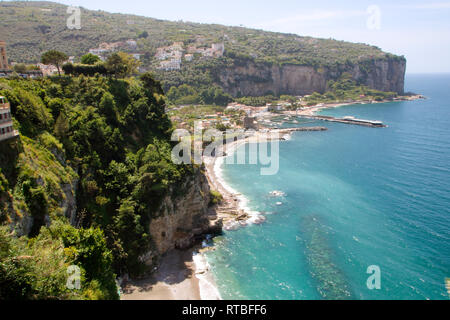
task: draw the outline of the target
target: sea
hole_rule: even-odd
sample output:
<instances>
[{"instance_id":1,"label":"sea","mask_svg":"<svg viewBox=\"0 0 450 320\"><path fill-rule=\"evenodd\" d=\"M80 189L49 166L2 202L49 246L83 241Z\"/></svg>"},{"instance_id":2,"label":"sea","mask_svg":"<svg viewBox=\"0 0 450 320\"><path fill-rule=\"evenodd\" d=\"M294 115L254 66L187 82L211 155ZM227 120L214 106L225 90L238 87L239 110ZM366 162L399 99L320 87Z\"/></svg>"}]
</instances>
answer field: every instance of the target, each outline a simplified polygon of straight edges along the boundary
<instances>
[{"instance_id":1,"label":"sea","mask_svg":"<svg viewBox=\"0 0 450 320\"><path fill-rule=\"evenodd\" d=\"M408 101L346 106L323 110L320 114L339 117L353 116L358 118L383 121L387 128L374 128L345 124L297 119L298 123L286 123L282 126L326 126L327 132L295 132L289 141L280 141L279 152L280 164L278 174L270 176L261 175L261 165L222 165L222 177L228 185L246 198L249 209L265 215L267 222L227 232L214 239L214 249L205 255L222 299L283 300L400 300L450 299L445 284L446 278L450 278L450 74L416 74L406 76L406 90L427 96L425 100ZM251 152L247 144L239 148L237 152Z\"/></svg>"}]
</instances>

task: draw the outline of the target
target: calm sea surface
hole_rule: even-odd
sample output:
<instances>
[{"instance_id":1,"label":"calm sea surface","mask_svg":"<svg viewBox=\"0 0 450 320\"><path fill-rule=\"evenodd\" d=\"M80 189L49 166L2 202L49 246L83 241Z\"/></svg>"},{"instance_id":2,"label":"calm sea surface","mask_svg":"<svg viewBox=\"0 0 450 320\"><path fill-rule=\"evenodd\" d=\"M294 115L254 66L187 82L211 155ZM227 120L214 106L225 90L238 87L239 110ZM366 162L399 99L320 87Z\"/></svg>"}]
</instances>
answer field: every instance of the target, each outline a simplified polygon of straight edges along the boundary
<instances>
[{"instance_id":1,"label":"calm sea surface","mask_svg":"<svg viewBox=\"0 0 450 320\"><path fill-rule=\"evenodd\" d=\"M214 240L216 249L207 256L223 299L449 299L445 286L445 278L450 276L450 75L409 75L407 79L406 90L424 94L428 100L343 107L325 110L322 114L337 116L354 116L361 118L382 121L390 127L378 129L334 123L316 122L307 124L328 126L329 132L294 133L290 141L280 142L280 172L274 176L260 176L260 167L252 165L223 165L223 175L228 184L248 198L250 208L267 214L267 223L230 232ZM369 290L366 283L369 276L367 268L375 265L381 269L381 290ZM269 193L274 190L285 192L283 197L271 197Z\"/></svg>"}]
</instances>

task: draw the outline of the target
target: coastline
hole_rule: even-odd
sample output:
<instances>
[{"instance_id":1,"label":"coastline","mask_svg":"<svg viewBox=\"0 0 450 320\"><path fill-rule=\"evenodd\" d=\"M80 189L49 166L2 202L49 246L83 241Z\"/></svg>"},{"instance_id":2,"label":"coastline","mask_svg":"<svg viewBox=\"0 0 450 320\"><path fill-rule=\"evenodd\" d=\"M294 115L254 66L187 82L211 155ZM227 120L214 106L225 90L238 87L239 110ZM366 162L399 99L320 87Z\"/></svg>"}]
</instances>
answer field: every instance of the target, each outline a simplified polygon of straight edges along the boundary
<instances>
[{"instance_id":1,"label":"coastline","mask_svg":"<svg viewBox=\"0 0 450 320\"><path fill-rule=\"evenodd\" d=\"M222 202L217 206L216 211L218 218L223 220L225 231L233 231L251 224L263 224L266 220L265 216L258 212L251 210L248 206L248 201L246 197L232 188L224 179L222 171L222 166L227 156L234 154L239 147L251 143L257 143L263 141L269 141L274 139L282 141L289 140L292 132L301 131L326 131L328 128L320 127L298 127L300 128L272 129L267 132L254 132L252 135L225 145L224 156L220 157L205 157L204 161L206 168L206 175L212 190L219 192L223 198Z\"/></svg>"},{"instance_id":2,"label":"coastline","mask_svg":"<svg viewBox=\"0 0 450 320\"><path fill-rule=\"evenodd\" d=\"M249 143L258 143L261 137L268 139L286 140L286 135L290 135L293 131L302 131L302 128L293 128L291 129L283 129L271 130L269 138L267 133L256 132L251 136L229 143L225 145L224 156L218 157L204 157L204 161L206 169L206 176L212 190L219 192L223 198L222 202L217 206L216 211L218 218L223 220L224 225L223 228L226 231L234 231L252 224L263 224L266 220L265 216L258 212L250 210L247 198L232 188L225 180L222 173L222 166L226 157L235 153L239 147ZM195 267L194 272L199 279L199 287L200 295L202 300L212 300L221 299L220 294L215 281L215 278L211 271L204 252L215 248L207 248L200 250L194 254ZM313 130L323 131L326 128L314 127Z\"/></svg>"},{"instance_id":3,"label":"coastline","mask_svg":"<svg viewBox=\"0 0 450 320\"><path fill-rule=\"evenodd\" d=\"M161 262L157 271L150 276L143 279L130 281L123 285L121 297L121 300L189 300L193 301L198 300L221 300L220 294L209 271L209 266L204 256L200 253L201 249L197 248L186 250L173 250L161 258Z\"/></svg>"},{"instance_id":4,"label":"coastline","mask_svg":"<svg viewBox=\"0 0 450 320\"><path fill-rule=\"evenodd\" d=\"M139 280L129 281L123 285L122 291L121 300L200 300L200 293L199 282L194 273L193 250L180 251L178 250L173 250L161 258L161 263L157 271L149 277Z\"/></svg>"},{"instance_id":5,"label":"coastline","mask_svg":"<svg viewBox=\"0 0 450 320\"><path fill-rule=\"evenodd\" d=\"M204 253L209 250L214 250L214 248L198 246L189 250L174 250L163 256L159 267L154 274L141 280L129 281L123 286L121 300L222 300L221 296L207 260ZM206 175L211 188L221 193L223 197L222 204L216 208L218 218L223 220L225 230L229 231L244 227L252 223L260 224L265 222L265 217L257 212L250 211L247 206L247 198L233 190L223 179L221 167L224 161L225 157L205 157L204 161L206 169ZM256 133L252 136L227 144L225 150L227 155L231 155L241 146L245 144L258 141L262 133ZM282 136L297 130L286 129L282 130L272 130L273 133L278 133L278 139L283 140Z\"/></svg>"},{"instance_id":6,"label":"coastline","mask_svg":"<svg viewBox=\"0 0 450 320\"><path fill-rule=\"evenodd\" d=\"M183 251L174 250L162 257L160 266L154 274L144 280L131 281L124 286L121 300L218 300L222 299L206 257L204 253L215 248L203 248L199 246L192 249ZM247 198L232 188L223 178L222 166L227 156L234 154L240 146L250 143L258 143L263 138L267 140L275 139L280 140L289 140L293 131L324 131L328 128L320 127L299 127L297 128L275 129L268 129L264 131L255 132L251 135L239 140L226 144L223 151L224 156L208 157L203 158L206 169L206 175L211 189L220 193L224 199L215 209L218 219L223 219L223 230L228 231L234 231L252 224L263 224L266 220L265 216L258 212L250 210ZM359 101L351 103L338 103L322 104L297 112L284 111L283 114L294 116L314 116L318 112L324 109L335 108L352 105L369 104ZM422 99L424 96L414 96L407 100ZM396 101L383 101L376 103L394 102Z\"/></svg>"},{"instance_id":7,"label":"coastline","mask_svg":"<svg viewBox=\"0 0 450 320\"><path fill-rule=\"evenodd\" d=\"M294 116L298 115L299 116L313 116L323 109L340 108L338 107L357 105L378 104L394 102L413 101L415 100L426 99L426 97L420 94L416 94L411 96L401 96L392 100L387 99L380 101L367 101L363 100L347 102L323 103L309 107L305 110L299 111L283 111L283 114Z\"/></svg>"},{"instance_id":8,"label":"coastline","mask_svg":"<svg viewBox=\"0 0 450 320\"><path fill-rule=\"evenodd\" d=\"M206 175L212 190L218 191L223 197L222 203L216 208L218 218L223 219L225 231L234 231L242 227L246 227L250 224L262 224L267 220L260 212L251 211L248 206L248 201L246 197L232 188L225 180L222 173L222 166L226 157L235 153L237 149L243 145L250 143L257 143L261 134L267 138L268 134L277 134L275 139L282 140L289 140L292 132L299 131L324 131L328 128L320 127L313 127L309 128L301 127L299 128L277 129L268 129L268 132L256 132L251 136L230 143L225 145L224 156L218 157L205 157L204 161L206 168ZM367 102L358 101L347 103L331 103L318 105L299 112L284 111L283 114L294 116L314 116L323 109L336 108L353 105L370 104L374 104L390 102L411 101L425 98L419 94L415 96L407 97L395 101ZM213 280L209 284L215 286L214 277L211 273L209 267L204 275ZM199 256L207 264L205 255L199 251ZM217 286L215 289L218 292Z\"/></svg>"}]
</instances>

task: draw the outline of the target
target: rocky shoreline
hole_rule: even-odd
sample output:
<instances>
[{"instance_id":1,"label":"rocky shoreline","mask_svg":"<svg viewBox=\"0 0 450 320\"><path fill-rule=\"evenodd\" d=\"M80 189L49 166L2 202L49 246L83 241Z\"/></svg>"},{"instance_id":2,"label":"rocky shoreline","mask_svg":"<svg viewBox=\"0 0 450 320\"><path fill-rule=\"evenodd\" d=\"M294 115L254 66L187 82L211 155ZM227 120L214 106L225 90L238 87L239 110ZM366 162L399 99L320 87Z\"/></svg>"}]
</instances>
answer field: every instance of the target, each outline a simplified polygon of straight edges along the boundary
<instances>
[{"instance_id":1,"label":"rocky shoreline","mask_svg":"<svg viewBox=\"0 0 450 320\"><path fill-rule=\"evenodd\" d=\"M218 219L221 219L223 223L223 229L227 231L233 231L251 224L263 224L266 220L265 216L257 212L250 210L247 206L247 199L241 194L232 189L224 180L221 169L225 157L205 157L204 161L206 168L206 175L211 189L220 193L223 198L222 202L214 208ZM228 143L225 147L226 155L231 155L241 146L248 143L256 143L261 140L268 141L275 139L280 141L287 140L286 136L298 131L327 131L326 127L301 127L294 128L271 130L268 132L256 132L246 138Z\"/></svg>"}]
</instances>

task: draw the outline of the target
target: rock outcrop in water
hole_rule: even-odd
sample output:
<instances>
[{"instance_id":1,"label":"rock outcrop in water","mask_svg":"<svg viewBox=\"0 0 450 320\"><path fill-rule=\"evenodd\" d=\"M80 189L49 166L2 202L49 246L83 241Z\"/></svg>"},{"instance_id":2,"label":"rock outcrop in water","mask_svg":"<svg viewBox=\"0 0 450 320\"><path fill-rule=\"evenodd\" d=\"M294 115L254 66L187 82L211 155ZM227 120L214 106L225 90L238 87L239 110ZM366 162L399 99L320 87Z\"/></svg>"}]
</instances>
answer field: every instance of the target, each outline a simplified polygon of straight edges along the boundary
<instances>
[{"instance_id":1,"label":"rock outcrop in water","mask_svg":"<svg viewBox=\"0 0 450 320\"><path fill-rule=\"evenodd\" d=\"M353 65L349 65L338 70L333 70L327 67L319 68L315 68L311 66L291 65L287 64L282 66L257 63L249 60L244 64L235 65L226 69L222 70L218 76L218 84L228 92L234 96L260 96L270 94L279 95L283 94L296 95L304 95L311 94L315 92L324 93L327 89L327 81L337 79L345 72L351 74L352 78L360 83L377 90L396 92L399 94L404 94L404 82L406 67L406 60L401 57L393 56L382 59L369 60Z\"/></svg>"}]
</instances>

